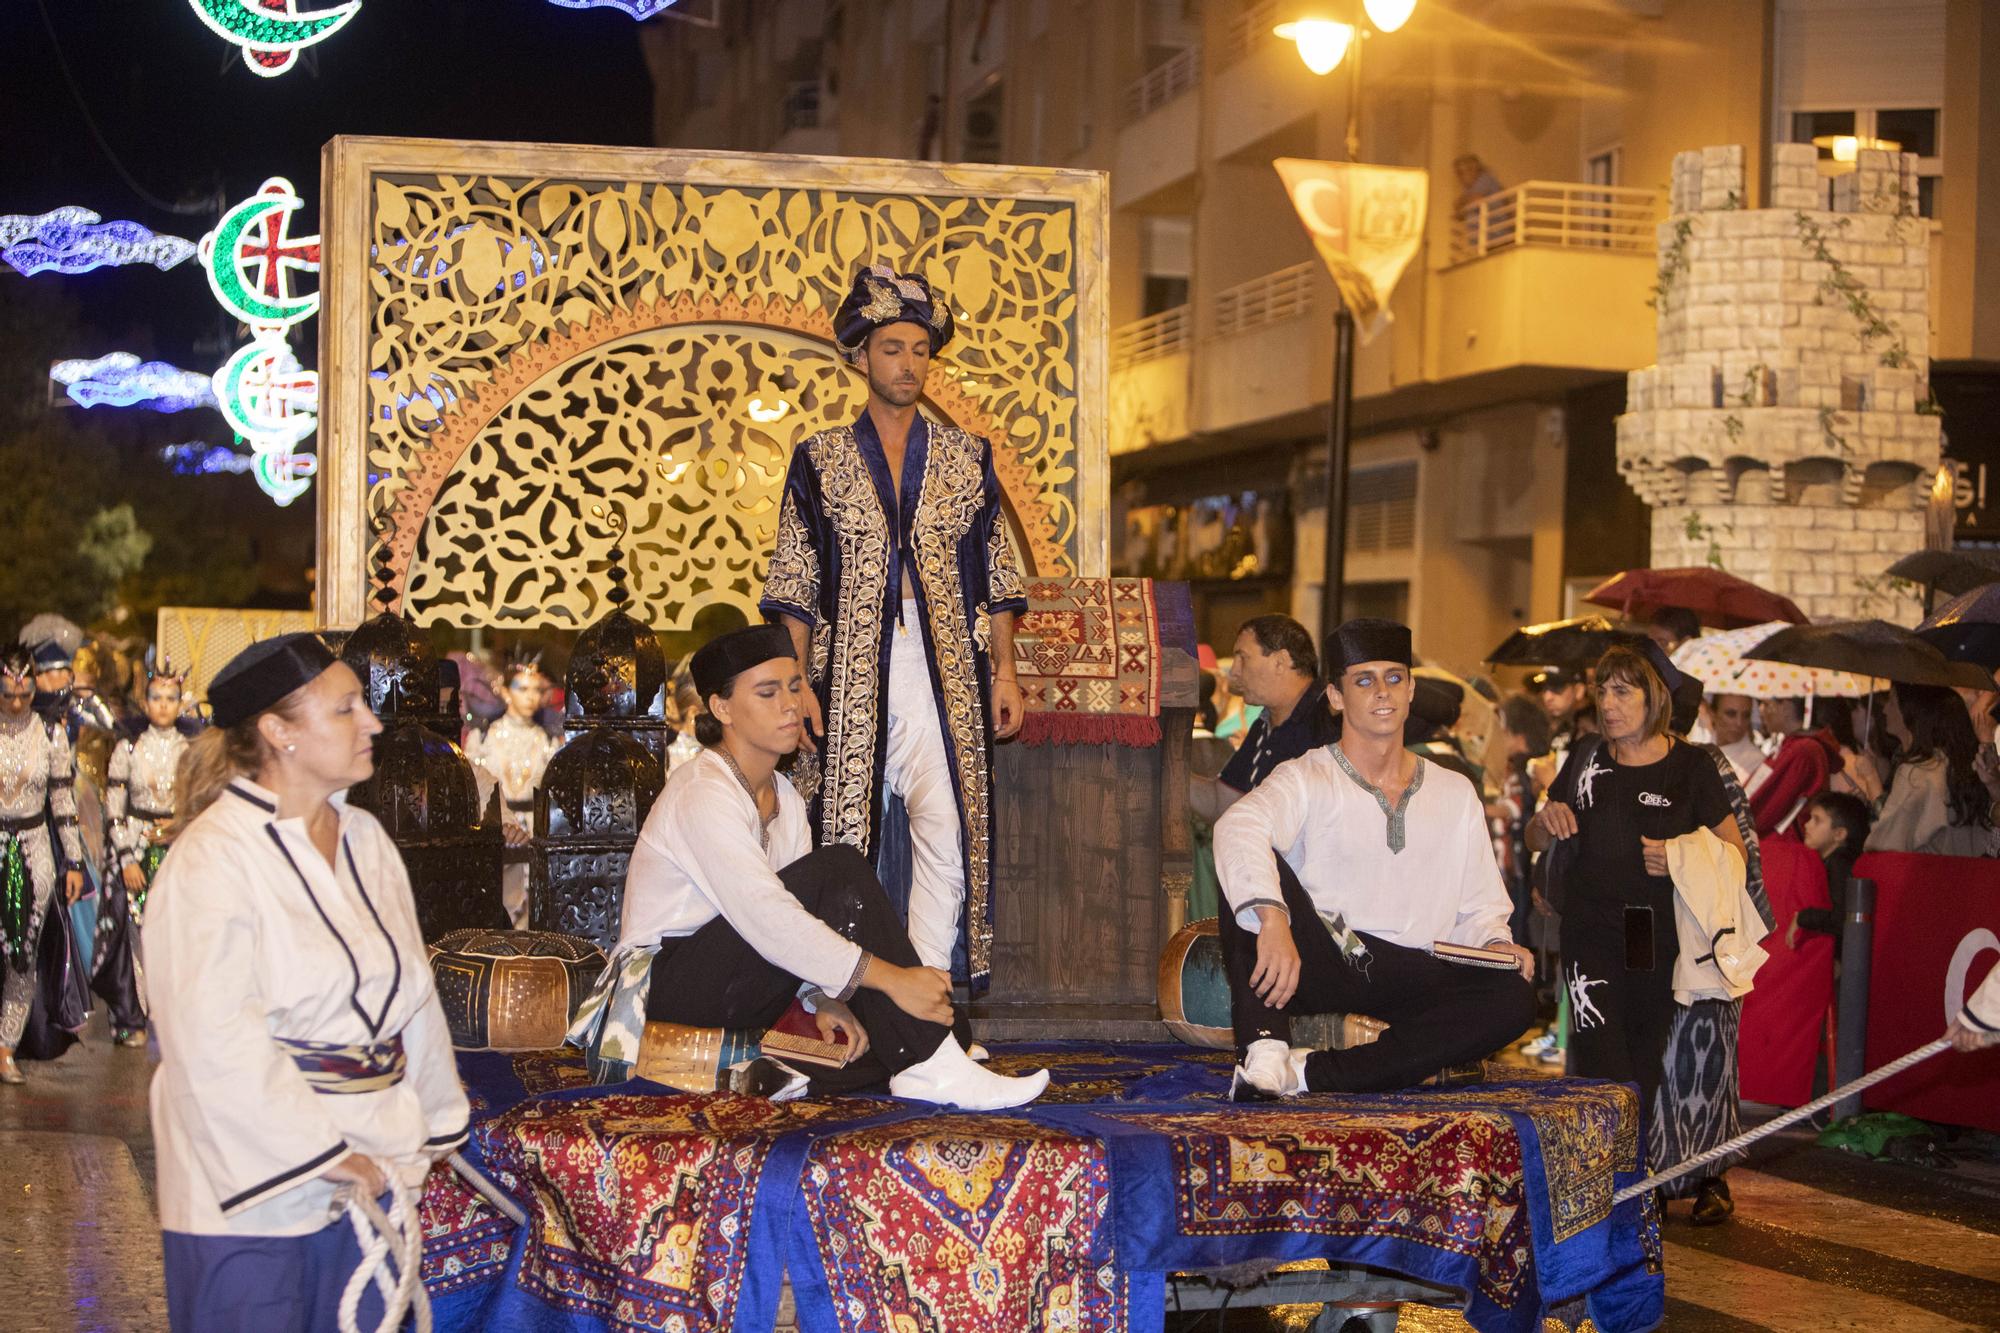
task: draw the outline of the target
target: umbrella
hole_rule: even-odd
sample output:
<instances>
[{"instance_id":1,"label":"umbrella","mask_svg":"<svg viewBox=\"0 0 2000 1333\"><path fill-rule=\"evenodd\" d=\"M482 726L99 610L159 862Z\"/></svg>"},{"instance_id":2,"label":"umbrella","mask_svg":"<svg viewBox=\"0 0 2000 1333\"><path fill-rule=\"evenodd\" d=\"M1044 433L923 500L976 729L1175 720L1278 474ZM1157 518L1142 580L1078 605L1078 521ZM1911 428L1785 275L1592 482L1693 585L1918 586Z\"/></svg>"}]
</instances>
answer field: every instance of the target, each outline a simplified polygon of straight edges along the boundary
<instances>
[{"instance_id":1,"label":"umbrella","mask_svg":"<svg viewBox=\"0 0 2000 1333\"><path fill-rule=\"evenodd\" d=\"M2000 669L2000 583L1990 583L1955 598L1926 618L1916 629L1919 637L1932 644L1951 660L1976 663L1990 671Z\"/></svg>"},{"instance_id":2,"label":"umbrella","mask_svg":"<svg viewBox=\"0 0 2000 1333\"><path fill-rule=\"evenodd\" d=\"M1886 570L1888 576L1910 580L1953 596L1958 596L2000 579L2000 551L1972 550L1930 551L1926 550L1899 559Z\"/></svg>"},{"instance_id":3,"label":"umbrella","mask_svg":"<svg viewBox=\"0 0 2000 1333\"><path fill-rule=\"evenodd\" d=\"M1747 652L1789 627L1784 621L1776 621L1705 636L1685 643L1671 657L1675 667L1701 681L1707 694L1740 694L1753 699L1827 697L1863 698L1877 687L1871 677L1744 657Z\"/></svg>"},{"instance_id":4,"label":"umbrella","mask_svg":"<svg viewBox=\"0 0 2000 1333\"><path fill-rule=\"evenodd\" d=\"M1585 602L1619 609L1627 619L1644 618L1665 607L1681 607L1694 612L1704 625L1733 628L1771 622L1805 623L1809 619L1791 600L1721 570L1706 566L1696 567L1628 570L1599 585L1584 596Z\"/></svg>"},{"instance_id":5,"label":"umbrella","mask_svg":"<svg viewBox=\"0 0 2000 1333\"><path fill-rule=\"evenodd\" d=\"M1902 683L1953 686L1987 690L1994 688L1991 674L1970 662L1951 662L1941 651L1911 631L1877 619L1786 627L1744 654L1754 660L1772 661L1871 675Z\"/></svg>"},{"instance_id":6,"label":"umbrella","mask_svg":"<svg viewBox=\"0 0 2000 1333\"><path fill-rule=\"evenodd\" d=\"M1616 628L1608 619L1596 614L1523 627L1510 634L1485 660L1494 665L1579 667L1593 663L1613 646L1639 646L1646 641L1644 635Z\"/></svg>"}]
</instances>

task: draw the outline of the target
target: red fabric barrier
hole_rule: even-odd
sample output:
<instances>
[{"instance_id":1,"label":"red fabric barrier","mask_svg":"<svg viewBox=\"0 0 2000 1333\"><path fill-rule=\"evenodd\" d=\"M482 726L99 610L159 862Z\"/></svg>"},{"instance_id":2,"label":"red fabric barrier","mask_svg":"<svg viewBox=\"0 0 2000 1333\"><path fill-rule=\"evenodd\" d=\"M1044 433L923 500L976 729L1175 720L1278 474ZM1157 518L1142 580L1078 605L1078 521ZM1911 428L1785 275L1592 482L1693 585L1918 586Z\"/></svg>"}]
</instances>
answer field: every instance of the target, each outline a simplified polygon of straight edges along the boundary
<instances>
[{"instance_id":1,"label":"red fabric barrier","mask_svg":"<svg viewBox=\"0 0 2000 1333\"><path fill-rule=\"evenodd\" d=\"M1742 1099L1791 1107L1809 1101L1824 1018L1833 998L1833 941L1829 935L1802 932L1797 949L1785 947L1785 932L1795 913L1805 907L1830 907L1824 864L1795 837L1771 837L1761 841L1763 873L1777 928L1762 943L1770 956L1757 973L1753 990L1743 999L1738 1050Z\"/></svg>"},{"instance_id":2,"label":"red fabric barrier","mask_svg":"<svg viewBox=\"0 0 2000 1333\"><path fill-rule=\"evenodd\" d=\"M1855 875L1876 881L1877 898L1866 1052L1867 1067L1875 1069L1942 1035L1947 1023L2000 957L2000 860L1873 852L1856 863ZM1901 1112L1929 1120L2000 1132L2000 1048L1969 1054L1947 1051L1865 1093L1867 1107Z\"/></svg>"}]
</instances>

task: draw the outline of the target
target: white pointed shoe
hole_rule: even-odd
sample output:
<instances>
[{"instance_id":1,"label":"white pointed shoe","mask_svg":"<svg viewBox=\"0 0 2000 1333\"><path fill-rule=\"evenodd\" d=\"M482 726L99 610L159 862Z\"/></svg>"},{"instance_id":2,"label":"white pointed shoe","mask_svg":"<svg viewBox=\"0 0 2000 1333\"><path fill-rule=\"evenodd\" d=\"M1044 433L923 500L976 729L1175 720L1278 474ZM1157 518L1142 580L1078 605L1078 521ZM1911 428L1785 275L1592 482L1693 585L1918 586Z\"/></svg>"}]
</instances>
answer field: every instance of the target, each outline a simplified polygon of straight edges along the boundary
<instances>
[{"instance_id":1,"label":"white pointed shoe","mask_svg":"<svg viewBox=\"0 0 2000 1333\"><path fill-rule=\"evenodd\" d=\"M997 1110L1023 1105L1035 1100L1045 1090L1049 1077L1047 1069L1019 1077L1001 1076L974 1063L955 1039L948 1035L930 1058L891 1077L888 1088L894 1096L971 1110Z\"/></svg>"},{"instance_id":2,"label":"white pointed shoe","mask_svg":"<svg viewBox=\"0 0 2000 1333\"><path fill-rule=\"evenodd\" d=\"M1261 1039L1250 1044L1241 1063L1233 1070L1231 1092L1232 1101L1268 1100L1298 1095L1306 1090L1305 1063L1313 1048L1294 1048L1276 1039Z\"/></svg>"},{"instance_id":3,"label":"white pointed shoe","mask_svg":"<svg viewBox=\"0 0 2000 1333\"><path fill-rule=\"evenodd\" d=\"M968 1057L975 1062L983 1064L990 1060L990 1053L987 1048L978 1042L974 1042L965 1048Z\"/></svg>"}]
</instances>

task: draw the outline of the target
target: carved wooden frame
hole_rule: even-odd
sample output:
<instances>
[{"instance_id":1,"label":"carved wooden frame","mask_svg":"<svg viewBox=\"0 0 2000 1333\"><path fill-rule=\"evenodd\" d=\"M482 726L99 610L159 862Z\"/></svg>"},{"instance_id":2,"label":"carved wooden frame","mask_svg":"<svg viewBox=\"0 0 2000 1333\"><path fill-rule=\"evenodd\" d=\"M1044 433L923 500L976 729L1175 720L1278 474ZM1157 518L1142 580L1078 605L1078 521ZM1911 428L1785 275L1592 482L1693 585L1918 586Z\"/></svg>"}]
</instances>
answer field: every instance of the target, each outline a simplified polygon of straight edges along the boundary
<instances>
[{"instance_id":1,"label":"carved wooden frame","mask_svg":"<svg viewBox=\"0 0 2000 1333\"><path fill-rule=\"evenodd\" d=\"M391 406L384 392L385 336L374 318L389 266L369 261L389 234L382 207L406 214L405 190L451 190L482 179L500 183L530 219L529 190L576 189L581 206L609 207L589 191L619 192L619 210L666 238L671 226L642 214L642 191L658 214L674 214L675 198L699 199L717 213L716 193L751 198L790 219L818 209L807 235L832 236L840 210L906 209L910 199L937 210L1033 208L1041 218L1070 221L1065 246L1037 259L1036 281L1062 283L1066 352L1037 392L1054 414L1024 413L1022 392L944 361L935 365L924 395L932 412L991 439L1023 560L1034 572L1102 575L1108 566L1108 205L1105 177L1098 172L858 159L372 138L336 138L324 149L318 604L321 625L353 625L371 613L371 584L384 583L397 606L432 505L472 441L527 387L568 360L617 338L684 325L737 325L821 341L832 350L827 270L839 257L815 256L820 277L815 292L742 290L748 283L703 268L671 293L628 266L625 287L581 310L573 293L555 317L525 322L525 336L482 354L459 353L442 393L410 395ZM517 264L523 272L500 272L500 296L557 257L548 237L500 230L484 265ZM627 233L616 225L583 241L594 272L616 269ZM474 255L412 232L410 244L451 260L424 276L435 284L453 263L470 279ZM1025 336L1004 343L986 328L977 332L1020 364L1029 362L1049 344ZM398 451L377 437L393 431L421 445ZM1015 435L1039 441L1032 461L1015 452ZM401 416L422 416L420 438Z\"/></svg>"}]
</instances>

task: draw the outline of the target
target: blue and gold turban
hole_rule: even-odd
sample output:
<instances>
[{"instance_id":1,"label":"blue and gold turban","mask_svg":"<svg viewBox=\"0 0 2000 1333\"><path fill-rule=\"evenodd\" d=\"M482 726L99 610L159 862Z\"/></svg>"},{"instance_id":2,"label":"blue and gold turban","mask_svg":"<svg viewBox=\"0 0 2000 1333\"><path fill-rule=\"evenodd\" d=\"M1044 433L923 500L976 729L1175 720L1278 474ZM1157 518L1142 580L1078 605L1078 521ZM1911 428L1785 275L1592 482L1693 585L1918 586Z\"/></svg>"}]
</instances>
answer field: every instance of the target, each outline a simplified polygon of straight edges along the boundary
<instances>
[{"instance_id":1,"label":"blue and gold turban","mask_svg":"<svg viewBox=\"0 0 2000 1333\"><path fill-rule=\"evenodd\" d=\"M883 265L869 265L858 273L853 287L834 314L833 324L836 346L844 358L854 362L865 346L868 336L876 329L897 322L915 323L929 330L931 354L937 355L952 336L954 327L947 300L922 277L897 273Z\"/></svg>"}]
</instances>

